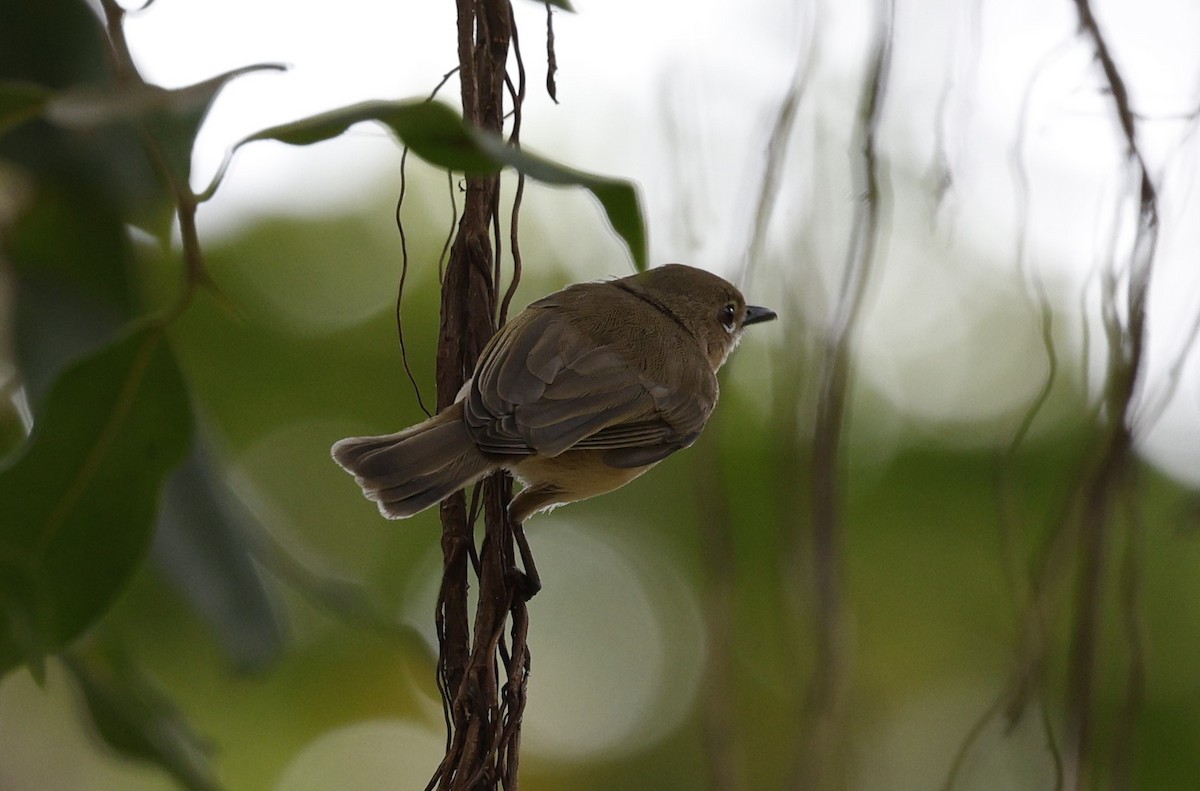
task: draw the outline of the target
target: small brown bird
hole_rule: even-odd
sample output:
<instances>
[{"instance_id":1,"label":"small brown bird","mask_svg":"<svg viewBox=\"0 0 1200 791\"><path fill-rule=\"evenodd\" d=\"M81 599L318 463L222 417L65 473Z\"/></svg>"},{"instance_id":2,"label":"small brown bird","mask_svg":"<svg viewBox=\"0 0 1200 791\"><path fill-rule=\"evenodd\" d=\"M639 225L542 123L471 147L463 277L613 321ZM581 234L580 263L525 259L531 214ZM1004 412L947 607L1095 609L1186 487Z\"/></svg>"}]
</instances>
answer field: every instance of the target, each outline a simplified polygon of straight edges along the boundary
<instances>
[{"instance_id":1,"label":"small brown bird","mask_svg":"<svg viewBox=\"0 0 1200 791\"><path fill-rule=\"evenodd\" d=\"M508 469L525 486L511 502L510 515L519 523L538 511L599 495L623 486L677 450L692 445L707 422L719 395L716 373L738 343L744 326L777 318L770 309L747 305L737 288L716 275L686 265L671 264L617 280L577 284L536 301L502 327L483 349L474 373L455 402L434 417L395 434L343 439L332 446L332 458L350 473L387 519L410 517L498 468Z\"/></svg>"}]
</instances>

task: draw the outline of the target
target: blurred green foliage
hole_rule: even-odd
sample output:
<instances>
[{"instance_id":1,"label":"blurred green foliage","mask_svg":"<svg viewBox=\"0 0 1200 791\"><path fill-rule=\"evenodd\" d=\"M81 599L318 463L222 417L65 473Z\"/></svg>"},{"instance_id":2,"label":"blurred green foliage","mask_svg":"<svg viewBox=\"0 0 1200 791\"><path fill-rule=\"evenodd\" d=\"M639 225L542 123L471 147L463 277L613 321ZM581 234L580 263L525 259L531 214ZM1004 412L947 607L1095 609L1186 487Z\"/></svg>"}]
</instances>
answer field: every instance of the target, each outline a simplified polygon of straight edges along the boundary
<instances>
[{"instance_id":1,"label":"blurred green foliage","mask_svg":"<svg viewBox=\"0 0 1200 791\"><path fill-rule=\"evenodd\" d=\"M0 540L3 564L5 628L0 638L0 671L6 672L24 661L40 677L46 656L61 651L105 611L121 589L149 544L158 491L167 472L180 462L190 442L191 420L183 381L166 347L163 328L150 326L71 366L58 378L39 409L35 429L18 459L0 476L0 522L8 526Z\"/></svg>"}]
</instances>

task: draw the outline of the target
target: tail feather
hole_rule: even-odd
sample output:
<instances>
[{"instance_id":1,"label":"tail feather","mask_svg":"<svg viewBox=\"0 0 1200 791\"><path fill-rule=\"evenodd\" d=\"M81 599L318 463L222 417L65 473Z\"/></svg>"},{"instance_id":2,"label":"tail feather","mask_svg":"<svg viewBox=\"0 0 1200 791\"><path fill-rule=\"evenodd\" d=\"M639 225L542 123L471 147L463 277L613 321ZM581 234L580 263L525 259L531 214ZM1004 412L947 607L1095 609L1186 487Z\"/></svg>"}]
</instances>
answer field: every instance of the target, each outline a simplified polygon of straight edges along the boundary
<instances>
[{"instance_id":1,"label":"tail feather","mask_svg":"<svg viewBox=\"0 0 1200 791\"><path fill-rule=\"evenodd\" d=\"M389 519L407 518L433 505L492 470L496 465L483 456L469 436L462 420L462 406L455 404L438 415L420 424L390 435L348 438L335 443L332 449L333 459L354 476L366 496L377 503L382 514Z\"/></svg>"}]
</instances>

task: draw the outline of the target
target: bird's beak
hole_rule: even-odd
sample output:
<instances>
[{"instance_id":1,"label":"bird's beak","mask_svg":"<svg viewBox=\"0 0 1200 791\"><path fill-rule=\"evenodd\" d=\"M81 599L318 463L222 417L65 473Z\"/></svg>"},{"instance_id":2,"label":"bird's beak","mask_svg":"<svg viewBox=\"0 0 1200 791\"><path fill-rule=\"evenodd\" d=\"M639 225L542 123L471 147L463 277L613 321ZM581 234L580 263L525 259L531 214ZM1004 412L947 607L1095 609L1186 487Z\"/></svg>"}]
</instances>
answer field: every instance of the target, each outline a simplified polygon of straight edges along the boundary
<instances>
[{"instance_id":1,"label":"bird's beak","mask_svg":"<svg viewBox=\"0 0 1200 791\"><path fill-rule=\"evenodd\" d=\"M747 306L745 317L743 321L743 326L769 321L776 319L778 315L772 310L764 307L756 306Z\"/></svg>"}]
</instances>

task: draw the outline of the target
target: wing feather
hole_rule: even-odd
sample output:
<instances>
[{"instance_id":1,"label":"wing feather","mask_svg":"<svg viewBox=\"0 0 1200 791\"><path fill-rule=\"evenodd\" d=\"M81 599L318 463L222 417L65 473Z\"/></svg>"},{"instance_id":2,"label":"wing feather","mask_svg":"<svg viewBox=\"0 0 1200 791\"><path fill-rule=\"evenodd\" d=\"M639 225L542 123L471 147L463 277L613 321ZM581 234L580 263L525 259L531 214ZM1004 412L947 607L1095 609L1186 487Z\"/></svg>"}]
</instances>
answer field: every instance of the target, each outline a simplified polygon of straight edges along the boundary
<instances>
[{"instance_id":1,"label":"wing feather","mask_svg":"<svg viewBox=\"0 0 1200 791\"><path fill-rule=\"evenodd\" d=\"M502 455L557 455L571 448L604 449L613 466L632 467L658 460L695 440L716 400L716 384L706 364L696 377L684 376L673 389L648 374L638 362L630 359L628 331L584 335L569 322L571 305L546 299L534 304L503 327L484 349L474 376L465 394L464 412L469 432L482 451ZM673 381L666 370L661 377Z\"/></svg>"}]
</instances>

